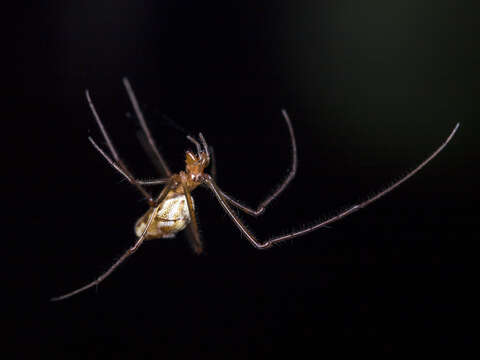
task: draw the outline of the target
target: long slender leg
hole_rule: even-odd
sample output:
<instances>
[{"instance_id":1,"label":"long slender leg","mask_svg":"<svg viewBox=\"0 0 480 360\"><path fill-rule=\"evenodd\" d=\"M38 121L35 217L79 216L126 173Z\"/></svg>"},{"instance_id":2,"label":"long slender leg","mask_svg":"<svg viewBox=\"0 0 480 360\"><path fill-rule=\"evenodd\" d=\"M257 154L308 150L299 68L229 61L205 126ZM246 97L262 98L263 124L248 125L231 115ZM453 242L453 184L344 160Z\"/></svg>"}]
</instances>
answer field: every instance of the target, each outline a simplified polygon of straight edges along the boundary
<instances>
[{"instance_id":1,"label":"long slender leg","mask_svg":"<svg viewBox=\"0 0 480 360\"><path fill-rule=\"evenodd\" d=\"M88 139L99 153L106 159L109 164L113 167L120 173L132 184L137 187L137 188L144 196L151 205L153 203L153 199L149 193L141 186L141 181L137 181L131 174L118 164L111 159L96 143L90 136Z\"/></svg>"},{"instance_id":2,"label":"long slender leg","mask_svg":"<svg viewBox=\"0 0 480 360\"><path fill-rule=\"evenodd\" d=\"M204 150L207 155L207 157L211 158L210 157L209 148L207 143L202 133L200 131L199 136L199 137L202 143Z\"/></svg>"},{"instance_id":3,"label":"long slender leg","mask_svg":"<svg viewBox=\"0 0 480 360\"><path fill-rule=\"evenodd\" d=\"M146 180L136 179L132 177L129 173L127 173L105 153L90 136L88 139L100 154L106 159L108 163L124 176L128 181L137 186L138 185L150 186L155 185L165 184L169 182L170 178L165 178ZM140 186L139 189L144 195L147 198L149 202L152 202L153 200L148 192L144 191L143 187Z\"/></svg>"},{"instance_id":4,"label":"long slender leg","mask_svg":"<svg viewBox=\"0 0 480 360\"><path fill-rule=\"evenodd\" d=\"M157 156L153 150L143 130L140 130L136 132L136 134L142 148L145 152L153 165L158 172L161 176L166 176L166 174L162 165L158 160Z\"/></svg>"},{"instance_id":5,"label":"long slender leg","mask_svg":"<svg viewBox=\"0 0 480 360\"><path fill-rule=\"evenodd\" d=\"M95 280L84 286L66 294L56 297L52 298L51 301L57 301L66 299L70 297L86 290L92 287L97 285L101 282L113 272L124 260L135 252L140 246L143 242L146 234L146 230L145 228L143 235L137 240L135 244L124 253L109 269ZM149 219L149 224L154 219L153 212Z\"/></svg>"},{"instance_id":6,"label":"long slender leg","mask_svg":"<svg viewBox=\"0 0 480 360\"><path fill-rule=\"evenodd\" d=\"M287 176L271 195L267 197L264 201L260 203L256 209L251 208L240 203L222 191L221 193L226 200L233 205L248 214L254 216L258 216L262 214L265 210L268 205L277 197L282 193L295 176L298 167L297 150L296 141L292 124L286 110L282 109L282 114L287 124L290 135L292 151L292 159L291 168ZM221 191L220 189L217 190Z\"/></svg>"},{"instance_id":7,"label":"long slender leg","mask_svg":"<svg viewBox=\"0 0 480 360\"><path fill-rule=\"evenodd\" d=\"M161 179L156 179L146 180L136 179L137 183L138 183L141 185L148 186L164 184L168 182L169 180L169 178L159 178Z\"/></svg>"},{"instance_id":8,"label":"long slender leg","mask_svg":"<svg viewBox=\"0 0 480 360\"><path fill-rule=\"evenodd\" d=\"M254 236L234 213L228 204L226 198L210 176L204 174L204 182L214 194L221 205L237 227L243 232L252 245L259 249L265 249L270 247L274 244L301 236L307 234L327 225L337 221L367 206L382 197L396 188L414 175L424 167L443 150L453 137L459 126L458 122L453 130L444 142L428 157L415 168L402 178L374 196L361 203L357 204L342 212L326 220L322 221L298 231L293 232L280 236L274 237L262 243Z\"/></svg>"},{"instance_id":9,"label":"long slender leg","mask_svg":"<svg viewBox=\"0 0 480 360\"><path fill-rule=\"evenodd\" d=\"M152 150L160 164L166 176L169 178L172 174L166 162L161 155L159 151L147 125L142 112L139 105L134 92L128 79L125 76L123 79L123 83L126 89L129 98L131 102L135 112L137 118L146 136L147 140L150 145Z\"/></svg>"},{"instance_id":10,"label":"long slender leg","mask_svg":"<svg viewBox=\"0 0 480 360\"><path fill-rule=\"evenodd\" d=\"M253 246L259 249L265 249L271 246L271 244L267 242L268 243L263 244L257 240L254 234L247 229L247 228L238 217L234 213L232 209L228 204L228 201L223 194L223 193L218 187L213 180L210 175L204 175L204 182L214 194L222 207L234 223L247 238Z\"/></svg>"},{"instance_id":11,"label":"long slender leg","mask_svg":"<svg viewBox=\"0 0 480 360\"><path fill-rule=\"evenodd\" d=\"M204 137L202 133L199 133L199 137L201 141L202 144L201 145L196 139L189 135L187 135L187 139L193 143L196 147L197 153L200 154L201 152L205 152L208 158L209 156L210 158L209 148ZM203 145L203 150L202 148Z\"/></svg>"},{"instance_id":12,"label":"long slender leg","mask_svg":"<svg viewBox=\"0 0 480 360\"><path fill-rule=\"evenodd\" d=\"M202 151L202 149L200 143L195 139L189 135L187 135L187 139L193 143L196 147L197 152L199 155Z\"/></svg>"},{"instance_id":13,"label":"long slender leg","mask_svg":"<svg viewBox=\"0 0 480 360\"><path fill-rule=\"evenodd\" d=\"M200 254L203 250L203 244L200 238L199 228L198 225L192 199L189 189L183 181L182 185L187 202L188 209L190 214L191 222L189 226L191 230L189 233L189 240L191 245L193 249L196 254Z\"/></svg>"},{"instance_id":14,"label":"long slender leg","mask_svg":"<svg viewBox=\"0 0 480 360\"><path fill-rule=\"evenodd\" d=\"M97 285L107 278L121 263L131 255L138 250L138 249L142 244L145 238L147 231L156 215L161 204L167 195L170 190L172 186L173 180L163 189L159 196L157 200L158 204L152 212L147 222L147 224L143 232L132 247L129 248L110 268L96 279L84 286L66 294L56 297L52 298L51 301L57 301L65 299L84 291L92 287Z\"/></svg>"},{"instance_id":15,"label":"long slender leg","mask_svg":"<svg viewBox=\"0 0 480 360\"><path fill-rule=\"evenodd\" d=\"M132 174L120 158L102 122L90 97L89 91L86 89L86 96L89 106L94 117L97 123L106 142L111 154L115 161L112 160L95 142L90 136L89 139L92 144L109 163L126 178L132 184L141 192L150 204L152 203L152 198L150 194L137 182Z\"/></svg>"}]
</instances>

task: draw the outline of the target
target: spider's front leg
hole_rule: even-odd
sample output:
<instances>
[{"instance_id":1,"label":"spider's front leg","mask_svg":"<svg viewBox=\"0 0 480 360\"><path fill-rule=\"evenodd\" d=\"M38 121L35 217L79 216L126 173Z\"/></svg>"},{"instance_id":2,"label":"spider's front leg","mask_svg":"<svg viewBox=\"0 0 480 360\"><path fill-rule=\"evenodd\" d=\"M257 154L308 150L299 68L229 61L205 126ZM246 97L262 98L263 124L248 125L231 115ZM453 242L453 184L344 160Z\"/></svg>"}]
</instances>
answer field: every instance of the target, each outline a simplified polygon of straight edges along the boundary
<instances>
[{"instance_id":1,"label":"spider's front leg","mask_svg":"<svg viewBox=\"0 0 480 360\"><path fill-rule=\"evenodd\" d=\"M350 215L359 210L366 207L384 196L399 186L413 176L434 159L446 146L452 139L459 127L458 122L447 138L435 151L412 170L404 176L386 188L375 195L362 202L350 207L346 210L339 213L327 219L293 232L271 238L263 243L257 240L255 236L246 227L232 210L228 204L228 200L223 193L215 183L211 176L204 174L201 181L212 191L223 208L235 224L244 234L254 247L258 249L266 249L277 243L302 236L314 231L327 225L336 222L345 217Z\"/></svg>"},{"instance_id":2,"label":"spider's front leg","mask_svg":"<svg viewBox=\"0 0 480 360\"><path fill-rule=\"evenodd\" d=\"M248 239L252 245L258 249L268 249L271 245L270 241L263 243L259 242L253 234L246 227L241 221L234 213L231 207L229 206L227 198L225 197L223 193L216 184L211 176L207 174L203 174L203 182L214 194L222 207L232 220L234 223Z\"/></svg>"},{"instance_id":3,"label":"spider's front leg","mask_svg":"<svg viewBox=\"0 0 480 360\"><path fill-rule=\"evenodd\" d=\"M288 128L290 136L292 151L291 167L289 173L282 183L278 186L274 192L258 205L256 209L251 208L240 203L222 191L217 187L217 190L222 196L228 202L249 215L257 217L263 213L268 205L284 191L288 185L293 179L295 177L298 165L296 141L294 131L289 117L286 111L283 108L282 113Z\"/></svg>"}]
</instances>

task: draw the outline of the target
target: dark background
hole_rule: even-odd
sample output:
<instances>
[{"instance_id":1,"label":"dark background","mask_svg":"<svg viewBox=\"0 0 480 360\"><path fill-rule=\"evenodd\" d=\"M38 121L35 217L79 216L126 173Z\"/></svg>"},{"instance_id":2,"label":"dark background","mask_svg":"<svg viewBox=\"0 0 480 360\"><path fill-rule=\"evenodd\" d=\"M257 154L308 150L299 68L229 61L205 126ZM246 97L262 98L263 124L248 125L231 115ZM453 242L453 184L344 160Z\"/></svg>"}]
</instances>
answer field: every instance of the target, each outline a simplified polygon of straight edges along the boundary
<instances>
[{"instance_id":1,"label":"dark background","mask_svg":"<svg viewBox=\"0 0 480 360\"><path fill-rule=\"evenodd\" d=\"M290 349L298 355L308 347L316 357L330 352L362 354L366 349L387 353L465 351L476 336L472 328L475 256L473 248L478 241L476 179L478 159L478 108L473 89L478 83L477 12L465 2L404 0L400 1L244 1L222 2L180 1L130 1L40 2L11 11L10 42L5 44L5 97L3 142L5 148L4 204L8 210L4 235L5 311L3 325L17 354L45 350L69 358L78 355L94 358L192 356L252 357ZM440 144L458 121L462 125L450 145L418 175L370 207L332 226L264 252L253 249L232 224L210 193L200 188L194 194L207 254L195 257L181 233L175 239L148 242L99 287L62 302L50 303L48 299L78 287L100 275L134 240L133 223L147 209L142 197L113 170L86 140L89 135L104 145L87 105L83 92L87 87L124 160L139 177L156 177L155 170L137 142L138 127L121 82L122 76L129 76L158 144L174 171L182 170L185 149L191 147L184 135L202 131L217 153L218 185L251 206L260 202L287 173L290 159L288 133L279 110L288 109L298 140L299 173L287 192L259 219L244 218L261 239L309 224L367 198L413 168Z\"/></svg>"}]
</instances>

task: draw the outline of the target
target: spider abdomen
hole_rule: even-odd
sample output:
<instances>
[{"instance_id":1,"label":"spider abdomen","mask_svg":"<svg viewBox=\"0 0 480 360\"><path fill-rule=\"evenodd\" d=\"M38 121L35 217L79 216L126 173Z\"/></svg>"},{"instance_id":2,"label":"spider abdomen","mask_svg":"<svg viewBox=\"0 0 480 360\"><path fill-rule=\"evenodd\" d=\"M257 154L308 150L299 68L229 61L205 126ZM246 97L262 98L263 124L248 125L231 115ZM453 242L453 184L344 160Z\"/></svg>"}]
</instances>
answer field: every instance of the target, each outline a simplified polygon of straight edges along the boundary
<instances>
[{"instance_id":1,"label":"spider abdomen","mask_svg":"<svg viewBox=\"0 0 480 360\"><path fill-rule=\"evenodd\" d=\"M167 238L175 237L176 233L182 230L190 223L191 219L185 195L176 193L171 191L158 209L157 213L149 227L146 234L146 239ZM151 214L156 208L151 208L136 222L134 230L137 237L140 237L145 229L146 225Z\"/></svg>"}]
</instances>

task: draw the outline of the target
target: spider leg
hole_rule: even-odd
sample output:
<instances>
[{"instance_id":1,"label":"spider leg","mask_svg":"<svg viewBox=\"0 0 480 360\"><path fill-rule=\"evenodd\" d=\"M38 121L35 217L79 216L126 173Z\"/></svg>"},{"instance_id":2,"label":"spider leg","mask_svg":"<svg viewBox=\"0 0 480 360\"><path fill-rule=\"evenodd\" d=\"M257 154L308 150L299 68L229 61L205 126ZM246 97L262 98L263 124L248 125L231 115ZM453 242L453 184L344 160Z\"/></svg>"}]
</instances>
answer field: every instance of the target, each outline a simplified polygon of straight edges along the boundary
<instances>
[{"instance_id":1,"label":"spider leg","mask_svg":"<svg viewBox=\"0 0 480 360\"><path fill-rule=\"evenodd\" d=\"M136 241L136 243L123 254L108 270L96 279L86 285L66 294L56 297L51 298L51 301L57 301L66 299L99 284L115 270L124 260L135 252L140 246L144 240L147 228L146 228L143 235ZM149 225L155 216L153 212L149 219Z\"/></svg>"},{"instance_id":2,"label":"spider leg","mask_svg":"<svg viewBox=\"0 0 480 360\"><path fill-rule=\"evenodd\" d=\"M233 205L239 209L250 215L254 216L258 216L262 214L270 203L282 193L295 176L298 167L297 150L296 141L294 131L289 117L286 110L282 109L282 114L285 120L289 130L292 150L292 159L291 168L288 175L283 181L276 189L273 193L260 203L256 209L251 208L240 203L236 200L219 189L218 189L226 200Z\"/></svg>"},{"instance_id":3,"label":"spider leg","mask_svg":"<svg viewBox=\"0 0 480 360\"><path fill-rule=\"evenodd\" d=\"M164 169L161 164L158 160L156 155L149 143L147 138L143 130L138 130L136 133L138 139L142 148L147 155L151 162L154 166L160 175L164 177L165 173Z\"/></svg>"},{"instance_id":4,"label":"spider leg","mask_svg":"<svg viewBox=\"0 0 480 360\"><path fill-rule=\"evenodd\" d=\"M209 148L207 143L202 133L200 131L199 136L199 137L201 141L205 152L208 158L210 158Z\"/></svg>"},{"instance_id":5,"label":"spider leg","mask_svg":"<svg viewBox=\"0 0 480 360\"><path fill-rule=\"evenodd\" d=\"M149 145L160 165L160 168L167 177L170 177L172 174L166 162L161 155L151 134L139 105L137 99L129 81L125 76L123 82L137 118L149 144Z\"/></svg>"},{"instance_id":6,"label":"spider leg","mask_svg":"<svg viewBox=\"0 0 480 360\"><path fill-rule=\"evenodd\" d=\"M365 207L379 199L399 186L418 172L441 152L454 136L459 126L458 122L453 130L444 142L428 157L415 168L406 175L374 196L361 203L357 204L342 212L330 218L298 231L296 231L283 235L274 237L263 243L256 239L254 234L250 232L228 205L227 200L223 193L218 187L210 176L205 174L202 181L210 188L223 208L230 217L234 223L244 234L253 246L259 249L266 249L277 243L307 234L327 225L335 222Z\"/></svg>"},{"instance_id":7,"label":"spider leg","mask_svg":"<svg viewBox=\"0 0 480 360\"><path fill-rule=\"evenodd\" d=\"M164 184L168 182L169 180L169 178L160 178L158 179L145 180L137 179L135 180L141 185L149 186L156 185Z\"/></svg>"},{"instance_id":8,"label":"spider leg","mask_svg":"<svg viewBox=\"0 0 480 360\"><path fill-rule=\"evenodd\" d=\"M108 162L142 193L149 203L152 204L153 200L151 196L139 183L134 177L120 158L102 122L90 97L89 91L86 89L86 96L89 106L94 117L97 123L106 142L112 156L113 156L114 160L111 159L95 142L90 136L88 139L92 144Z\"/></svg>"},{"instance_id":9,"label":"spider leg","mask_svg":"<svg viewBox=\"0 0 480 360\"><path fill-rule=\"evenodd\" d=\"M107 278L121 263L131 255L137 251L142 244L145 239L146 233L157 213L160 206L172 187L173 179L162 191L157 199L158 203L148 219L147 224L143 232L132 247L129 248L110 268L96 279L86 285L66 294L57 297L53 297L50 301L56 301L63 300L86 290L97 285Z\"/></svg>"},{"instance_id":10,"label":"spider leg","mask_svg":"<svg viewBox=\"0 0 480 360\"><path fill-rule=\"evenodd\" d=\"M199 229L198 225L191 195L189 190L184 181L182 181L182 185L187 203L188 208L190 215L191 221L189 225L189 232L187 233L189 237L189 241L195 253L198 254L202 253L203 249L203 244L200 237Z\"/></svg>"},{"instance_id":11,"label":"spider leg","mask_svg":"<svg viewBox=\"0 0 480 360\"><path fill-rule=\"evenodd\" d=\"M187 135L187 139L193 143L196 147L197 152L199 155L202 151L200 143L195 139L189 135Z\"/></svg>"},{"instance_id":12,"label":"spider leg","mask_svg":"<svg viewBox=\"0 0 480 360\"><path fill-rule=\"evenodd\" d=\"M107 155L91 137L88 137L89 140L95 148L105 158L109 164L113 167L132 183L136 183L140 185L143 185L147 186L164 184L168 182L170 178L163 178L147 180L138 179L132 178L129 174L124 172L124 170Z\"/></svg>"},{"instance_id":13,"label":"spider leg","mask_svg":"<svg viewBox=\"0 0 480 360\"><path fill-rule=\"evenodd\" d=\"M247 238L253 246L259 249L265 249L271 246L271 244L267 242L268 243L263 244L257 240L254 234L250 232L238 217L233 211L223 193L215 183L210 175L205 174L203 178L204 184L213 192L220 204L231 219L234 223Z\"/></svg>"}]
</instances>

